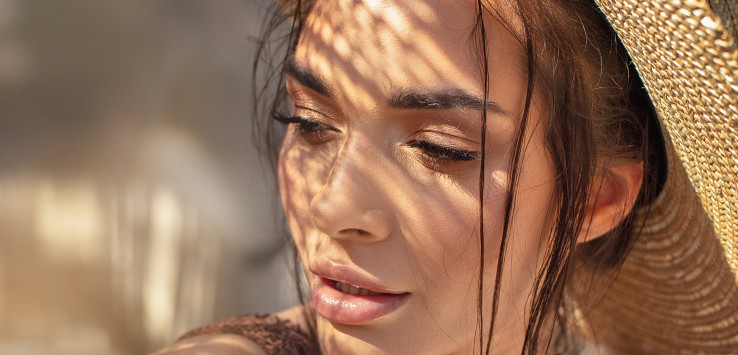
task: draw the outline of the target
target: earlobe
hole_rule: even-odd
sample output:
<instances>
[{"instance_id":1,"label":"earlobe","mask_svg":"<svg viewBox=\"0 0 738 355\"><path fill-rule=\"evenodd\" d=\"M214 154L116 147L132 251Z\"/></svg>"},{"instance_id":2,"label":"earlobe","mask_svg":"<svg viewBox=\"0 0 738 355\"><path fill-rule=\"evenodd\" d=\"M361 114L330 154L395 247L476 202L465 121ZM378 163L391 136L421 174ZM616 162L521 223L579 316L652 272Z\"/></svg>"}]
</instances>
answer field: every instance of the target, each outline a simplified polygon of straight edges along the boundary
<instances>
[{"instance_id":1,"label":"earlobe","mask_svg":"<svg viewBox=\"0 0 738 355\"><path fill-rule=\"evenodd\" d=\"M643 179L644 166L642 161L615 164L608 168L604 173L598 174L592 184L586 213L582 229L578 237L579 244L602 236L621 223L632 209L639 194Z\"/></svg>"}]
</instances>

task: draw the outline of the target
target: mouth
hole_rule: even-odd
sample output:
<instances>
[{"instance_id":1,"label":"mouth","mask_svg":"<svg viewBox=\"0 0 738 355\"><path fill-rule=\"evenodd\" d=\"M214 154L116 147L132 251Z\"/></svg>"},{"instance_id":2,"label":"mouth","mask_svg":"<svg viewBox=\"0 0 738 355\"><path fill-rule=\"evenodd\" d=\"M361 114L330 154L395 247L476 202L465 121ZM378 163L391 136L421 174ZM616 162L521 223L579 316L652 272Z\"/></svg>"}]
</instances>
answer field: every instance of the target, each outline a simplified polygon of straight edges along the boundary
<instances>
[{"instance_id":1,"label":"mouth","mask_svg":"<svg viewBox=\"0 0 738 355\"><path fill-rule=\"evenodd\" d=\"M338 281L329 279L326 279L326 282L333 286L337 290L343 293L351 295L372 296L376 296L385 295L389 293L376 292L365 288L363 288Z\"/></svg>"},{"instance_id":2,"label":"mouth","mask_svg":"<svg viewBox=\"0 0 738 355\"><path fill-rule=\"evenodd\" d=\"M312 303L317 313L327 320L336 323L351 325L363 325L385 317L397 311L406 301L410 293L398 293L386 292L375 287L363 285L358 287L353 283L315 275L312 284Z\"/></svg>"}]
</instances>

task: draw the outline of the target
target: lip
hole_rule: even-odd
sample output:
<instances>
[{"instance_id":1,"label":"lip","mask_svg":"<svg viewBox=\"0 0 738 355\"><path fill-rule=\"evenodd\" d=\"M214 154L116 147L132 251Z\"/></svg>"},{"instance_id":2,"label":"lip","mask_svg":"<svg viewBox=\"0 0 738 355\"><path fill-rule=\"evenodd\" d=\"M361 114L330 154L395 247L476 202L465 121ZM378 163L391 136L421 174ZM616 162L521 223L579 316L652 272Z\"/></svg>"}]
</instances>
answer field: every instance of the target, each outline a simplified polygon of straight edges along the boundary
<instances>
[{"instance_id":1,"label":"lip","mask_svg":"<svg viewBox=\"0 0 738 355\"><path fill-rule=\"evenodd\" d=\"M400 308L406 301L410 293L391 290L380 282L345 265L330 262L310 264L310 270L314 276L312 284L312 303L317 313L329 321L342 324L357 325L364 324L386 316ZM382 294L378 295L357 295L344 293L335 288L335 280Z\"/></svg>"}]
</instances>

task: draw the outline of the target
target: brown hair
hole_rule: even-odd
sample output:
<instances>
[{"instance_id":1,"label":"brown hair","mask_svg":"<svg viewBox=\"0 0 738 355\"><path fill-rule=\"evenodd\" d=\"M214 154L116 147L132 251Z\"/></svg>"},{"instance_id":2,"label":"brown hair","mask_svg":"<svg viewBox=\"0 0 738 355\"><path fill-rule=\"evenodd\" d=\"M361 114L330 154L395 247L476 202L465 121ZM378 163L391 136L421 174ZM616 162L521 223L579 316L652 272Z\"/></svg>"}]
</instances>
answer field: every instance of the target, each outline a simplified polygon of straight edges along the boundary
<instances>
[{"instance_id":1,"label":"brown hair","mask_svg":"<svg viewBox=\"0 0 738 355\"><path fill-rule=\"evenodd\" d=\"M513 6L522 26L522 33L518 39L527 53L528 83L525 107L512 160L511 185L507 200L496 280L501 276L515 197L519 160L525 147L524 140L532 94L535 88L544 94L550 113L545 133L550 157L556 173L555 196L551 203L551 234L543 265L535 278L523 353L534 354L548 349L549 343L539 348L542 332L556 332L556 349L565 352L576 351L576 328L569 319L573 305L562 296L569 288L573 272L595 275L615 270L621 265L638 233L633 212L626 211L622 222L606 235L583 244L576 244L592 189L597 186L596 176L605 172L614 161L644 161L645 171L641 192L633 210L645 210L657 193L660 176L664 175L662 144L655 115L644 89L615 33L592 0L518 0ZM302 27L314 0L282 0L273 10L263 28L254 65L254 75L266 84L256 88L255 131L267 134L257 137L274 163L281 133L273 128L273 120L258 121L286 104L281 66L297 45ZM470 35L476 38L486 87L488 73L485 25L483 19L485 13L504 23L503 17L488 3L477 0L477 25ZM478 308L479 330L484 329L484 319L490 319L489 334L479 333L480 352L490 352L500 282L496 281L492 315L482 315L483 267L480 267ZM480 179L480 216L482 212L484 172L482 168ZM299 275L300 264L295 252L295 275ZM578 295L576 307L590 301ZM484 244L483 226L480 226L480 244ZM258 70L263 63L266 70L262 73ZM485 126L487 116L485 111L482 118ZM289 28L281 26L291 20ZM479 263L485 263L483 253ZM484 167L484 148L481 159Z\"/></svg>"},{"instance_id":2,"label":"brown hair","mask_svg":"<svg viewBox=\"0 0 738 355\"><path fill-rule=\"evenodd\" d=\"M664 174L663 144L654 111L642 84L618 38L594 2L590 0L565 0L553 1L517 1L517 11L525 29L525 43L537 77L536 85L541 88L548 100L550 116L546 133L549 152L557 173L555 198L553 202L552 232L544 265L537 275L531 300L531 310L524 353L536 353L542 325L548 316L552 316L559 333L557 346L573 352L576 343L567 342L575 326L568 321L572 307L587 308L586 303L597 301L587 299L586 294L576 293L575 305L565 305L562 294L571 288L572 273L591 275L578 275L577 282L593 279L599 274L615 272L622 264L638 233L635 210L647 215L648 204L658 194L659 180ZM625 211L622 222L605 235L582 244L577 244L577 237L582 226L592 190L598 187L597 175L605 174L611 164L624 161L644 161L644 176L641 191L632 211ZM586 289L588 285L575 285L579 289Z\"/></svg>"}]
</instances>

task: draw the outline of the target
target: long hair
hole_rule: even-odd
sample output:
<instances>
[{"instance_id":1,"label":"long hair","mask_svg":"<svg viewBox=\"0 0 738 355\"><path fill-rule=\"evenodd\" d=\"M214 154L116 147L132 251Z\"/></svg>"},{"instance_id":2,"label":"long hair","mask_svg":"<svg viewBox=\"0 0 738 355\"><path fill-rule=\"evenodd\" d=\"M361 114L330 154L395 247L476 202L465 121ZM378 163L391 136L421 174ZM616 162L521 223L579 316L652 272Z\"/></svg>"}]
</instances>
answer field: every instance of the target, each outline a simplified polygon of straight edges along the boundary
<instances>
[{"instance_id":1,"label":"long hair","mask_svg":"<svg viewBox=\"0 0 738 355\"><path fill-rule=\"evenodd\" d=\"M576 351L578 330L569 320L571 309L589 301L581 298L573 304L565 298L573 272L595 274L618 269L638 234L635 212L624 212L622 222L606 235L585 243L576 243L592 193L599 183L595 177L606 172L611 163L622 161L643 161L645 166L642 188L632 211L647 213L648 204L658 192L659 180L664 174L660 135L653 110L641 83L617 37L592 0L519 0L512 6L523 27L517 39L524 50L526 89L524 107L510 159L509 185L505 203L492 299L484 300L485 259L484 169L480 169L479 188L480 245L477 308L479 353L489 353L493 347L493 337L505 257L513 219L521 159L526 148L525 140L533 94L537 90L543 93L550 115L545 131L547 149L556 175L553 199L550 203L550 236L543 242L548 245L541 268L536 273L532 287L523 354L534 354L547 351L551 344L540 344L540 339L553 339L558 352ZM253 68L255 80L254 92L256 105L254 110L256 139L275 170L277 151L281 135L269 117L286 104L282 66L298 44L303 25L315 0L285 0L274 5L262 29ZM489 18L509 26L490 4L476 0L475 27L469 35L478 55L486 103L489 81L487 27L484 20ZM482 110L482 147L486 146L486 110ZM296 279L301 274L298 256L295 251L293 265ZM296 282L301 303L306 300L299 278ZM484 314L483 305L491 303L492 314ZM308 319L311 332L315 332L313 319ZM485 149L481 149L481 166L485 161ZM287 236L287 243L294 249L294 242Z\"/></svg>"}]
</instances>

